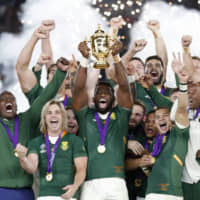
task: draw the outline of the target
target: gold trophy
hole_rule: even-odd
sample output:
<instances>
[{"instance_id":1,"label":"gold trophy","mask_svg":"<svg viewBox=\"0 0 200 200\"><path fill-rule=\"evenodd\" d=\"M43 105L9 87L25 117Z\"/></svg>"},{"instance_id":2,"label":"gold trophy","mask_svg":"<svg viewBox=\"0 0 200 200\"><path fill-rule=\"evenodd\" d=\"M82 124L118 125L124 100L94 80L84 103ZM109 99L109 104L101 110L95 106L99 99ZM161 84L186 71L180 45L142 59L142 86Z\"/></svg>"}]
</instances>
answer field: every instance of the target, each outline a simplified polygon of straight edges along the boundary
<instances>
[{"instance_id":1,"label":"gold trophy","mask_svg":"<svg viewBox=\"0 0 200 200\"><path fill-rule=\"evenodd\" d=\"M109 65L106 59L108 56L110 51L109 47L110 43L110 37L101 29L100 25L98 25L98 29L95 32L90 38L92 53L92 54L97 60L98 61L94 63L94 68L100 69L104 69L109 67Z\"/></svg>"}]
</instances>

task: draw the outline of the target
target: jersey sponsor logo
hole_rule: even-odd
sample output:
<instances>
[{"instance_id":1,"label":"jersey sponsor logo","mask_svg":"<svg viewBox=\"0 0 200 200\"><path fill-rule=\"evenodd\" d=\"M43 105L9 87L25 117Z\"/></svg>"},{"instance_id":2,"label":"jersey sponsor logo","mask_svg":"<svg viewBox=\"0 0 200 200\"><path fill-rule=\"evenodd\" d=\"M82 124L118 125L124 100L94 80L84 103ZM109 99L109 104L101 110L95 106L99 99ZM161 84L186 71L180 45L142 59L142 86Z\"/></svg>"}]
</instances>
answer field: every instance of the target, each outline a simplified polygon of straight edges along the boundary
<instances>
[{"instance_id":1,"label":"jersey sponsor logo","mask_svg":"<svg viewBox=\"0 0 200 200\"><path fill-rule=\"evenodd\" d=\"M168 188L169 184L159 184L161 187L161 191L167 191L167 186Z\"/></svg>"},{"instance_id":2,"label":"jersey sponsor logo","mask_svg":"<svg viewBox=\"0 0 200 200\"><path fill-rule=\"evenodd\" d=\"M64 152L65 151L69 148L69 142L67 141L62 141L61 144L61 148Z\"/></svg>"},{"instance_id":3,"label":"jersey sponsor logo","mask_svg":"<svg viewBox=\"0 0 200 200\"><path fill-rule=\"evenodd\" d=\"M45 144L41 144L40 147L40 151L41 155L42 153L46 153L46 145Z\"/></svg>"},{"instance_id":4,"label":"jersey sponsor logo","mask_svg":"<svg viewBox=\"0 0 200 200\"><path fill-rule=\"evenodd\" d=\"M124 135L123 138L124 144L128 143L127 142L126 137Z\"/></svg>"}]
</instances>

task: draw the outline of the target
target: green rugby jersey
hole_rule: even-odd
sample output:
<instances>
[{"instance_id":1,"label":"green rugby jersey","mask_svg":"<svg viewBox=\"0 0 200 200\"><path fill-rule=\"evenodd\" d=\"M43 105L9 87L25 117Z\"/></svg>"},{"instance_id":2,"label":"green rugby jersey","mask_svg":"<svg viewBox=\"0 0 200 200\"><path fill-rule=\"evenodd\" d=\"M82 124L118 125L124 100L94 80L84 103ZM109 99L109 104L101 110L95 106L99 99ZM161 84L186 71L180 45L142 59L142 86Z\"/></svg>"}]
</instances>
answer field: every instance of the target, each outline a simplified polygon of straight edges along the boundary
<instances>
[{"instance_id":1,"label":"green rugby jersey","mask_svg":"<svg viewBox=\"0 0 200 200\"><path fill-rule=\"evenodd\" d=\"M99 178L112 177L118 177L125 178L124 171L124 161L126 148L126 144L128 131L128 127L129 117L131 113L131 110L123 108L118 105L114 108L113 108L108 127L105 141L106 151L102 154L98 153L97 148L100 143L100 137L95 117L95 110L86 106L76 113L79 125L79 134L84 140L88 155L87 181L88 180ZM103 128L104 122L102 119L101 122Z\"/></svg>"},{"instance_id":2,"label":"green rugby jersey","mask_svg":"<svg viewBox=\"0 0 200 200\"><path fill-rule=\"evenodd\" d=\"M80 137L73 135L75 134L67 133L60 141L57 149L56 154L52 168L53 178L53 180L49 182L46 181L45 177L47 173L48 163L46 150L45 139L44 135L42 135L38 137L33 139L29 144L29 150L28 154L33 153L37 154L39 158L39 163L38 167L40 172L40 187L39 196L61 196L65 191L61 189L67 185L73 184L74 180L75 171L74 164L74 159L78 157L88 156L85 150L84 144ZM50 148L51 150L54 146L54 145L50 143Z\"/></svg>"}]
</instances>

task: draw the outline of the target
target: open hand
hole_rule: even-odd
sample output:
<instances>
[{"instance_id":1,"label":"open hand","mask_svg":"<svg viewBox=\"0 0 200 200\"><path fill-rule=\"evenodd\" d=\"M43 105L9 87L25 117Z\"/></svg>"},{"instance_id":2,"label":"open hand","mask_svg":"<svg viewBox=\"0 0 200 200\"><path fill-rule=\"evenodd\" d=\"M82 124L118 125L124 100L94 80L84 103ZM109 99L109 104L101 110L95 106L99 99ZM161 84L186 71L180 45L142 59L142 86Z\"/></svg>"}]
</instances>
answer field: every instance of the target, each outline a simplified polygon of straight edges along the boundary
<instances>
[{"instance_id":1,"label":"open hand","mask_svg":"<svg viewBox=\"0 0 200 200\"><path fill-rule=\"evenodd\" d=\"M90 53L90 48L88 46L86 41L84 41L80 43L78 47L79 50L83 57L87 58L88 60Z\"/></svg>"}]
</instances>

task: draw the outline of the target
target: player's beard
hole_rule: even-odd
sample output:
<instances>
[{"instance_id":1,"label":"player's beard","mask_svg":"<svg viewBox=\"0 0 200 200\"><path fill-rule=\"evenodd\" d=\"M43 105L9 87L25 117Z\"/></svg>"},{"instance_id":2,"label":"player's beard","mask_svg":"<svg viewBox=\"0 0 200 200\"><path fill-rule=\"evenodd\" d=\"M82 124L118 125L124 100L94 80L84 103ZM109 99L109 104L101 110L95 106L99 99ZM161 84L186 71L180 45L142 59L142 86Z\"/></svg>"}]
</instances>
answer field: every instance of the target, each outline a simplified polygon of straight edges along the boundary
<instances>
[{"instance_id":1,"label":"player's beard","mask_svg":"<svg viewBox=\"0 0 200 200\"><path fill-rule=\"evenodd\" d=\"M154 82L155 85L160 85L162 83L163 77L163 73L162 73L159 78L158 81Z\"/></svg>"}]
</instances>

